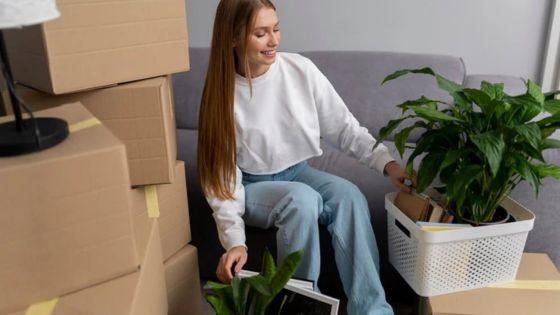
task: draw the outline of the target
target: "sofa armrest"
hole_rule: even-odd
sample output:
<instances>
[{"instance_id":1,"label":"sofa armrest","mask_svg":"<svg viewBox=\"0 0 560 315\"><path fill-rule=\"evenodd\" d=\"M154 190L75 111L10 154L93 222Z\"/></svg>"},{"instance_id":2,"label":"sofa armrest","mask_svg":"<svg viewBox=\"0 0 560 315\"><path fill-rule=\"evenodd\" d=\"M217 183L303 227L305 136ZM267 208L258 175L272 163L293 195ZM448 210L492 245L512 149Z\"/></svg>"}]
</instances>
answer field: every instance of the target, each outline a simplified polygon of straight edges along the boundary
<instances>
[{"instance_id":1,"label":"sofa armrest","mask_svg":"<svg viewBox=\"0 0 560 315\"><path fill-rule=\"evenodd\" d=\"M507 94L511 95L515 95L524 94L526 91L526 82L522 78L513 76L501 75L467 75L463 84L464 86L468 87L479 88L482 81L487 81L491 83L504 83L504 89Z\"/></svg>"}]
</instances>

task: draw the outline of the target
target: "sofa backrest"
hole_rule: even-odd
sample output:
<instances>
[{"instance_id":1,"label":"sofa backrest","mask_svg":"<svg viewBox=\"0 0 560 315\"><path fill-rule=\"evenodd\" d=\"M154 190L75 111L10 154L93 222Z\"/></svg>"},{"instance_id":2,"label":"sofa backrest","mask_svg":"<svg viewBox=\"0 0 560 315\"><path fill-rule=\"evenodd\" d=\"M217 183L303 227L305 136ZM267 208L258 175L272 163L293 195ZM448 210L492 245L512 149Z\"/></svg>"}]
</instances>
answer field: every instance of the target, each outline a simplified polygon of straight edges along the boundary
<instances>
[{"instance_id":1,"label":"sofa backrest","mask_svg":"<svg viewBox=\"0 0 560 315\"><path fill-rule=\"evenodd\" d=\"M433 77L424 75L412 75L381 85L383 79L388 75L398 70L426 67L431 67L440 74L458 83L462 83L465 78L465 68L461 58L449 56L420 54L361 51L311 51L300 53L313 61L328 78L356 118L377 137L379 129L389 120L396 118L400 115L400 109L395 106L407 100L424 96L437 99L449 99L448 95L439 90ZM191 71L175 75L174 82L174 97L177 116L177 127L183 129L197 129L199 104L204 83L208 62L209 48L190 48ZM413 135L417 138L418 134Z\"/></svg>"}]
</instances>

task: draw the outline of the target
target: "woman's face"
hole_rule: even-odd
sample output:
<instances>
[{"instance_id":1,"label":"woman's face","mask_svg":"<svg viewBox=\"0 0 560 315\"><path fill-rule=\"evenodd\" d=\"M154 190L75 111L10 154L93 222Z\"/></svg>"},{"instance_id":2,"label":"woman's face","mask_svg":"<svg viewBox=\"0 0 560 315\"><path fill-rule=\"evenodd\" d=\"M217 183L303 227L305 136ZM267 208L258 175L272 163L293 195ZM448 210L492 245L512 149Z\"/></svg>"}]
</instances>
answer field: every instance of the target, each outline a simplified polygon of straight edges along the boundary
<instances>
[{"instance_id":1,"label":"woman's face","mask_svg":"<svg viewBox=\"0 0 560 315\"><path fill-rule=\"evenodd\" d=\"M279 24L275 9L264 7L258 11L254 27L250 34L247 44L247 59L251 72L252 77L256 77L264 74L275 61L276 55L276 50L279 44L280 38ZM245 75L243 67L244 61L241 53L236 47L236 52L240 62L237 71L240 75Z\"/></svg>"}]
</instances>

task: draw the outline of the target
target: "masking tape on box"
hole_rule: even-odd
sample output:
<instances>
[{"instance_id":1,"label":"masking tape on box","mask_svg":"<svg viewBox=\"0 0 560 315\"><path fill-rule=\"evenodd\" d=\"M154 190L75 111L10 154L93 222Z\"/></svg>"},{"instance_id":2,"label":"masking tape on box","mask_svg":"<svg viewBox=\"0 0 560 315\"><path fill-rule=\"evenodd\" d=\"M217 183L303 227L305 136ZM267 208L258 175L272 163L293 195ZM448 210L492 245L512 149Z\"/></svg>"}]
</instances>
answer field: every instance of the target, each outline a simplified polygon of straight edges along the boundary
<instances>
[{"instance_id":1,"label":"masking tape on box","mask_svg":"<svg viewBox=\"0 0 560 315\"><path fill-rule=\"evenodd\" d=\"M32 305L26 310L25 315L51 315L58 302L59 298L56 298L51 300L39 303L34 304Z\"/></svg>"},{"instance_id":2,"label":"masking tape on box","mask_svg":"<svg viewBox=\"0 0 560 315\"><path fill-rule=\"evenodd\" d=\"M560 290L560 281L556 280L517 280L508 283L496 284L488 287L496 288L519 289L542 290Z\"/></svg>"},{"instance_id":3,"label":"masking tape on box","mask_svg":"<svg viewBox=\"0 0 560 315\"><path fill-rule=\"evenodd\" d=\"M159 218L160 214L159 205L156 186L154 185L149 185L151 186L146 186L144 187L145 193L146 207L147 206L148 217L153 218Z\"/></svg>"},{"instance_id":4,"label":"masking tape on box","mask_svg":"<svg viewBox=\"0 0 560 315\"><path fill-rule=\"evenodd\" d=\"M101 125L101 122L96 118L92 118L85 120L69 125L69 132L71 133L79 131L96 125Z\"/></svg>"}]
</instances>

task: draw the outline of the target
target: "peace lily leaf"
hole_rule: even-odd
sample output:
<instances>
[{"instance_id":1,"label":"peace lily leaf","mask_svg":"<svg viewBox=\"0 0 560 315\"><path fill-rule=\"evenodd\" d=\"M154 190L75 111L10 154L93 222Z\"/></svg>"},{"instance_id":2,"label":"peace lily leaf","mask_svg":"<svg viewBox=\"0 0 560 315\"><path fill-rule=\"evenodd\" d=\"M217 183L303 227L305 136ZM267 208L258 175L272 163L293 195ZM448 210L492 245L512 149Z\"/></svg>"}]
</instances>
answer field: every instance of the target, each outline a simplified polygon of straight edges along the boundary
<instances>
[{"instance_id":1,"label":"peace lily leaf","mask_svg":"<svg viewBox=\"0 0 560 315\"><path fill-rule=\"evenodd\" d=\"M542 143L542 150L549 149L555 149L560 148L560 140L554 139L544 139Z\"/></svg>"},{"instance_id":2,"label":"peace lily leaf","mask_svg":"<svg viewBox=\"0 0 560 315\"><path fill-rule=\"evenodd\" d=\"M478 147L480 151L484 153L485 158L489 165L493 176L496 176L502 159L502 155L504 151L505 145L504 141L500 137L490 132L478 135L473 135L470 137L474 144Z\"/></svg>"},{"instance_id":3,"label":"peace lily leaf","mask_svg":"<svg viewBox=\"0 0 560 315\"><path fill-rule=\"evenodd\" d=\"M411 111L412 110L421 117L429 120L450 121L458 121L460 122L463 121L454 117L433 109L424 107L416 106L410 106Z\"/></svg>"},{"instance_id":4,"label":"peace lily leaf","mask_svg":"<svg viewBox=\"0 0 560 315\"><path fill-rule=\"evenodd\" d=\"M416 126L412 126L410 127L405 128L395 135L395 145L400 156L402 159L403 153L404 155L405 145L407 140L411 132L415 127Z\"/></svg>"},{"instance_id":5,"label":"peace lily leaf","mask_svg":"<svg viewBox=\"0 0 560 315\"><path fill-rule=\"evenodd\" d=\"M487 94L492 100L501 100L504 94L504 85L503 83L493 84L486 81L482 81L481 84L481 90Z\"/></svg>"},{"instance_id":6,"label":"peace lily leaf","mask_svg":"<svg viewBox=\"0 0 560 315\"><path fill-rule=\"evenodd\" d=\"M412 73L423 74L428 74L436 76L435 75L435 74L431 68L425 67L427 68L417 69L406 69L397 71L390 75L385 78L382 83L383 84L387 82L395 79L404 75Z\"/></svg>"},{"instance_id":7,"label":"peace lily leaf","mask_svg":"<svg viewBox=\"0 0 560 315\"><path fill-rule=\"evenodd\" d=\"M447 186L448 189L447 192L450 198L457 198L456 206L459 208L461 207L464 201L465 197L465 192L469 184L477 178L482 174L482 170L481 166L477 165L469 165L458 170L457 174L451 178Z\"/></svg>"},{"instance_id":8,"label":"peace lily leaf","mask_svg":"<svg viewBox=\"0 0 560 315\"><path fill-rule=\"evenodd\" d=\"M437 109L437 104L438 102L442 103L441 102L426 98L427 97L423 96L421 98L414 100L412 100L406 101L396 106L403 110L403 113L407 110L412 106L418 106L425 105L431 108L436 109Z\"/></svg>"},{"instance_id":9,"label":"peace lily leaf","mask_svg":"<svg viewBox=\"0 0 560 315\"><path fill-rule=\"evenodd\" d=\"M419 192L423 192L432 182L436 176L439 168L439 166L444 159L446 155L444 152L437 152L435 153L430 153L423 158L419 168L417 179L416 190Z\"/></svg>"},{"instance_id":10,"label":"peace lily leaf","mask_svg":"<svg viewBox=\"0 0 560 315\"><path fill-rule=\"evenodd\" d=\"M538 189L540 185L539 175L534 169L531 163L530 163L522 156L515 154L514 156L515 162L514 167L519 174L526 180L529 182L534 191L538 193Z\"/></svg>"},{"instance_id":11,"label":"peace lily leaf","mask_svg":"<svg viewBox=\"0 0 560 315\"><path fill-rule=\"evenodd\" d=\"M514 128L516 132L527 140L527 142L534 148L539 150L539 146L541 138L541 132L539 126L535 123L529 123L531 124L519 125Z\"/></svg>"},{"instance_id":12,"label":"peace lily leaf","mask_svg":"<svg viewBox=\"0 0 560 315\"><path fill-rule=\"evenodd\" d=\"M560 166L554 165L542 164L540 164L535 166L539 175L542 177L553 177L560 180Z\"/></svg>"},{"instance_id":13,"label":"peace lily leaf","mask_svg":"<svg viewBox=\"0 0 560 315\"><path fill-rule=\"evenodd\" d=\"M460 149L462 150L451 150L447 152L444 159L439 167L440 171L444 169L458 161L461 157L467 153L467 150L466 150Z\"/></svg>"},{"instance_id":14,"label":"peace lily leaf","mask_svg":"<svg viewBox=\"0 0 560 315\"><path fill-rule=\"evenodd\" d=\"M392 120L384 127L380 129L379 135L380 141L382 141L388 137L400 124L400 123L406 119L410 118L412 116L407 116L401 118Z\"/></svg>"},{"instance_id":15,"label":"peace lily leaf","mask_svg":"<svg viewBox=\"0 0 560 315\"><path fill-rule=\"evenodd\" d=\"M544 102L544 110L549 113L553 115L560 112L560 100L554 99L550 100L548 100Z\"/></svg>"},{"instance_id":16,"label":"peace lily leaf","mask_svg":"<svg viewBox=\"0 0 560 315\"><path fill-rule=\"evenodd\" d=\"M464 89L463 92L466 96L479 106L485 114L492 114L494 110L494 108L490 106L492 100L489 95L482 91L474 89Z\"/></svg>"},{"instance_id":17,"label":"peace lily leaf","mask_svg":"<svg viewBox=\"0 0 560 315\"><path fill-rule=\"evenodd\" d=\"M541 90L541 88L532 81L528 79L527 86L527 95L529 95L540 104L544 104L545 97Z\"/></svg>"}]
</instances>

